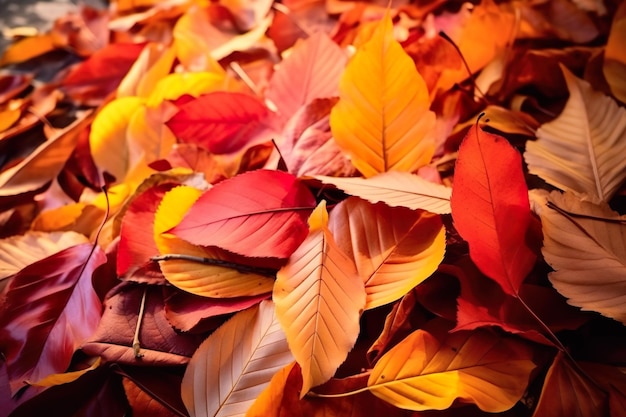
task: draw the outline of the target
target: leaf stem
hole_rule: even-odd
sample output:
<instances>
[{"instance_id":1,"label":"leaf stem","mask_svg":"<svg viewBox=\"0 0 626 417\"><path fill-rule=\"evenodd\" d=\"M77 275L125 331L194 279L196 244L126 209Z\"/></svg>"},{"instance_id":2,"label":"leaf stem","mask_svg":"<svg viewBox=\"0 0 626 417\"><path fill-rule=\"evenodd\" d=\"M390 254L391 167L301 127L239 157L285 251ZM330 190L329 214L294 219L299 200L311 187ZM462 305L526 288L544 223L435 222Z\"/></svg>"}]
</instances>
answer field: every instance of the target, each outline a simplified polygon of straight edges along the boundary
<instances>
[{"instance_id":1,"label":"leaf stem","mask_svg":"<svg viewBox=\"0 0 626 417\"><path fill-rule=\"evenodd\" d=\"M567 217L574 217L593 220L601 221L611 223L622 224L626 224L626 219L613 218L609 218L590 215L578 213L574 213L561 208L555 204L550 201L549 200L546 204L548 208L552 209Z\"/></svg>"},{"instance_id":2,"label":"leaf stem","mask_svg":"<svg viewBox=\"0 0 626 417\"><path fill-rule=\"evenodd\" d=\"M345 393L329 394L322 394L311 391L306 394L308 396L320 398L340 398L358 394L371 390L369 386L366 386L353 391L343 392Z\"/></svg>"},{"instance_id":3,"label":"leaf stem","mask_svg":"<svg viewBox=\"0 0 626 417\"><path fill-rule=\"evenodd\" d=\"M240 264L219 259L209 258L183 254L164 254L166 255L156 256L151 258L152 261L157 262L180 260L195 262L207 265L211 265L234 269L243 273L253 273L270 277L275 277L277 271L275 269L258 267Z\"/></svg>"},{"instance_id":4,"label":"leaf stem","mask_svg":"<svg viewBox=\"0 0 626 417\"><path fill-rule=\"evenodd\" d=\"M144 289L140 306L135 332L132 345L134 353L136 359L141 359L145 355L141 351L141 347L139 339L139 335L141 327L141 323L142 323L145 310L145 304L147 292L147 285Z\"/></svg>"}]
</instances>

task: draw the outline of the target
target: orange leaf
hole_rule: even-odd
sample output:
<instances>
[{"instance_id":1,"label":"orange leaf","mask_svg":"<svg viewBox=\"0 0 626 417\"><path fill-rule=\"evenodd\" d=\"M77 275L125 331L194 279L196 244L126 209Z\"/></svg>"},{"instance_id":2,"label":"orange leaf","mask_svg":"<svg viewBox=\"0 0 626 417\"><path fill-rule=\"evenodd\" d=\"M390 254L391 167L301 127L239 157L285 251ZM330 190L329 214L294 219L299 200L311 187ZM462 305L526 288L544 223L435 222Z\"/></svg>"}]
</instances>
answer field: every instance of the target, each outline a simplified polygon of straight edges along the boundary
<instances>
[{"instance_id":1,"label":"orange leaf","mask_svg":"<svg viewBox=\"0 0 626 417\"><path fill-rule=\"evenodd\" d=\"M287 336L290 348L302 370L303 384L300 399L312 388L329 380L354 346L359 332L359 318L365 303L365 292L362 281L358 276L353 262L337 246L327 226L328 218L323 201L315 210L309 220L310 229L309 234L305 240L290 258L288 263L278 272L273 294L278 318Z\"/></svg>"},{"instance_id":2,"label":"orange leaf","mask_svg":"<svg viewBox=\"0 0 626 417\"><path fill-rule=\"evenodd\" d=\"M361 46L346 67L340 83L340 100L331 112L330 125L336 141L351 157L353 163L365 177L392 170L412 172L429 163L435 151L433 131L435 116L429 109L429 96L425 82L417 71L413 62L394 38L391 19L387 15L376 29L370 40Z\"/></svg>"}]
</instances>

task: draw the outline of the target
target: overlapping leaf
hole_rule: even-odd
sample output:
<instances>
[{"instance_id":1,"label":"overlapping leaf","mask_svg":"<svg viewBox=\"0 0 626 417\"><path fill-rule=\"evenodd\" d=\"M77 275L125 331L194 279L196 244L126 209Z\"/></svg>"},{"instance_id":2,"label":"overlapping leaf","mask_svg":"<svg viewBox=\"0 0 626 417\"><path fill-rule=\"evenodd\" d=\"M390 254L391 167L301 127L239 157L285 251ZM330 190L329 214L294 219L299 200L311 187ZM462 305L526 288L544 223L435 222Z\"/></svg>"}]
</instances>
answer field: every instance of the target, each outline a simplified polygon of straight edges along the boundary
<instances>
[{"instance_id":1,"label":"overlapping leaf","mask_svg":"<svg viewBox=\"0 0 626 417\"><path fill-rule=\"evenodd\" d=\"M277 171L259 170L242 174L218 184L203 194L191 208L181 222L171 230L173 234L196 245L217 246L233 252L247 256L288 258L306 237L307 231L306 219L315 206L315 200L311 192L292 175Z\"/></svg>"},{"instance_id":2,"label":"overlapping leaf","mask_svg":"<svg viewBox=\"0 0 626 417\"><path fill-rule=\"evenodd\" d=\"M338 93L338 84L348 57L338 45L322 32L318 32L295 46L292 52L281 64L270 80L266 96L278 109L284 117L289 118L301 107L310 103L313 99L335 97Z\"/></svg>"},{"instance_id":3,"label":"overlapping leaf","mask_svg":"<svg viewBox=\"0 0 626 417\"><path fill-rule=\"evenodd\" d=\"M354 165L367 177L391 170L412 172L429 163L434 153L433 128L436 116L429 109L429 95L425 82L417 71L413 62L393 36L391 19L387 16L382 20L369 41L361 47L347 65L340 82L340 100L331 112L330 125L336 141L350 156Z\"/></svg>"},{"instance_id":4,"label":"overlapping leaf","mask_svg":"<svg viewBox=\"0 0 626 417\"><path fill-rule=\"evenodd\" d=\"M532 351L528 345L511 338L507 338L482 330L449 334L446 328L439 323L431 330L418 330L414 332L380 358L371 373L368 383L370 391L375 395L400 408L418 411L429 410L440 410L449 408L456 399L475 404L482 410L494 413L508 410L518 401L525 392L531 372L535 367L532 358Z\"/></svg>"},{"instance_id":5,"label":"overlapping leaf","mask_svg":"<svg viewBox=\"0 0 626 417\"><path fill-rule=\"evenodd\" d=\"M243 272L232 267L203 263L201 258L208 258L218 261L229 261L220 251L205 248L191 244L166 232L182 219L186 212L201 196L201 191L188 186L178 186L165 194L157 210L154 221L154 240L159 251L163 255L171 254L192 256L201 259L197 261L186 259L175 259L160 261L161 270L168 281L175 286L193 294L214 298L250 296L271 292L275 279L249 271Z\"/></svg>"},{"instance_id":6,"label":"overlapping leaf","mask_svg":"<svg viewBox=\"0 0 626 417\"><path fill-rule=\"evenodd\" d=\"M613 99L593 89L590 84L574 76L570 71L563 67L563 72L570 95L565 107L558 118L541 126L537 132L538 141L528 141L524 156L530 172L539 176L549 183L565 191L572 191L603 201L609 201L626 178L626 160L622 156L626 151L626 143L623 139L626 134L626 109L619 107Z\"/></svg>"},{"instance_id":7,"label":"overlapping leaf","mask_svg":"<svg viewBox=\"0 0 626 417\"><path fill-rule=\"evenodd\" d=\"M262 301L258 307L254 307L237 314L206 339L194 354L187 368L181 387L182 399L191 417L210 417L243 416L277 371L293 361L285 336L276 318L273 304L269 301Z\"/></svg>"},{"instance_id":8,"label":"overlapping leaf","mask_svg":"<svg viewBox=\"0 0 626 417\"><path fill-rule=\"evenodd\" d=\"M267 108L257 99L247 94L228 92L214 92L199 97L180 106L178 112L167 122L167 126L173 131L177 138L188 143L195 143L204 147L213 153L220 154L232 153L239 150L249 143L251 133L259 127L259 123L268 113Z\"/></svg>"},{"instance_id":9,"label":"overlapping leaf","mask_svg":"<svg viewBox=\"0 0 626 417\"><path fill-rule=\"evenodd\" d=\"M526 242L526 237L531 219L528 193L522 169L520 154L502 137L487 133L477 127L469 130L460 148L455 170L455 180L451 199L452 215L455 226L461 235L469 244L470 257L483 273L498 282L507 294L516 295L520 285L532 268L536 257Z\"/></svg>"},{"instance_id":10,"label":"overlapping leaf","mask_svg":"<svg viewBox=\"0 0 626 417\"><path fill-rule=\"evenodd\" d=\"M359 317L365 305L365 292L362 280L358 277L354 263L336 244L327 226L328 218L324 202L313 213L309 220L310 234L290 258L288 263L278 272L273 294L278 319L286 334L290 349L302 369L303 384L300 399L312 388L329 380L355 344L359 331Z\"/></svg>"},{"instance_id":11,"label":"overlapping leaf","mask_svg":"<svg viewBox=\"0 0 626 417\"><path fill-rule=\"evenodd\" d=\"M541 209L541 215L544 237L544 246L542 251L546 260L555 270L547 276L557 290L568 299L569 304L581 307L585 310L591 310L626 323L626 218L612 211L606 204L596 205L590 202L583 202L570 193L562 194L553 191L548 199L559 209Z\"/></svg>"},{"instance_id":12,"label":"overlapping leaf","mask_svg":"<svg viewBox=\"0 0 626 417\"><path fill-rule=\"evenodd\" d=\"M351 195L362 198L373 203L381 202L393 207L404 207L416 210L420 209L439 214L446 214L451 212L450 204L451 188L431 182L419 176L408 173L391 171L368 178L338 178L318 175L314 177L326 184L331 184Z\"/></svg>"},{"instance_id":13,"label":"overlapping leaf","mask_svg":"<svg viewBox=\"0 0 626 417\"><path fill-rule=\"evenodd\" d=\"M365 309L371 309L391 302L400 298L433 273L441 262L445 251L445 230L439 216L420 211L414 211L404 208L392 208L382 204L373 205L361 199L352 197L338 204L332 211L328 227L340 249L353 257L359 275L364 283L367 296Z\"/></svg>"},{"instance_id":14,"label":"overlapping leaf","mask_svg":"<svg viewBox=\"0 0 626 417\"><path fill-rule=\"evenodd\" d=\"M64 372L69 365L74 352L96 329L100 320L101 310L101 303L92 286L91 280L93 271L107 260L103 251L89 243L85 243L70 247L58 253L30 265L20 271L6 288L6 301L3 305L0 317L0 344L7 361L13 394L28 380L35 382L51 374ZM28 327L24 328L24 323L29 323Z\"/></svg>"},{"instance_id":15,"label":"overlapping leaf","mask_svg":"<svg viewBox=\"0 0 626 417\"><path fill-rule=\"evenodd\" d=\"M626 83L625 79L626 73L626 53L623 47L626 37L626 5L621 3L614 16L609 36L604 54L603 71L612 93L616 98L622 102L626 102Z\"/></svg>"}]
</instances>

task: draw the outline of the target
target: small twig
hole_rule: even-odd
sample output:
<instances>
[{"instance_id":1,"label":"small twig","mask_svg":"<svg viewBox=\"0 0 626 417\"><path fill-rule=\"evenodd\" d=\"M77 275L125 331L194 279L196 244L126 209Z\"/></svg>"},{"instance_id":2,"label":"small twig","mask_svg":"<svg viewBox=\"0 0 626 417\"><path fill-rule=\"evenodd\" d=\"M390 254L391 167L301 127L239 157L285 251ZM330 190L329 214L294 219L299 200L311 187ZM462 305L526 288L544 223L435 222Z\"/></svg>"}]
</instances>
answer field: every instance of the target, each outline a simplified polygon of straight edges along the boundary
<instances>
[{"instance_id":1,"label":"small twig","mask_svg":"<svg viewBox=\"0 0 626 417\"><path fill-rule=\"evenodd\" d=\"M201 257L183 254L167 254L159 256L153 257L152 256L151 261L156 262L170 261L177 260L181 260L201 263L207 265L219 266L236 270L243 273L253 273L274 278L276 274L276 269L258 267L240 264L219 259Z\"/></svg>"},{"instance_id":2,"label":"small twig","mask_svg":"<svg viewBox=\"0 0 626 417\"><path fill-rule=\"evenodd\" d=\"M145 310L145 304L147 292L147 287L145 287L143 293L139 311L135 332L132 345L134 353L136 359L141 359L145 355L141 353L141 347L139 339L139 335L141 327L141 323L142 323Z\"/></svg>"}]
</instances>

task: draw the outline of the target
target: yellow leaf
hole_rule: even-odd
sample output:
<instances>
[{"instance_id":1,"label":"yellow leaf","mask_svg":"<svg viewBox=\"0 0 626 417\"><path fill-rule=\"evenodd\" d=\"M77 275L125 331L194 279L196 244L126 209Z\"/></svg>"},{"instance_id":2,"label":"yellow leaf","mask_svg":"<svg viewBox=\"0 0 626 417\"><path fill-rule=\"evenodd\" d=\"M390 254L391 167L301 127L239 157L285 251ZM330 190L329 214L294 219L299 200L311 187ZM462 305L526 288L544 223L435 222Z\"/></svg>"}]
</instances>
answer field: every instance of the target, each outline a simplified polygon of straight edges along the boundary
<instances>
[{"instance_id":1,"label":"yellow leaf","mask_svg":"<svg viewBox=\"0 0 626 417\"><path fill-rule=\"evenodd\" d=\"M419 176L408 173L390 171L370 178L314 176L325 184L331 184L351 195L359 197L373 203L381 202L393 207L405 207L415 210L420 209L439 214L447 214L451 213L450 204L451 188L431 182Z\"/></svg>"},{"instance_id":2,"label":"yellow leaf","mask_svg":"<svg viewBox=\"0 0 626 417\"><path fill-rule=\"evenodd\" d=\"M202 94L224 89L226 86L226 80L223 74L218 74L211 72L198 72L196 73L176 73L167 75L157 83L147 101L147 106L152 107L157 106L165 100L174 100L186 94L196 97Z\"/></svg>"},{"instance_id":3,"label":"yellow leaf","mask_svg":"<svg viewBox=\"0 0 626 417\"><path fill-rule=\"evenodd\" d=\"M615 97L623 103L626 103L626 48L624 47L626 44L626 3L622 2L615 14L605 50L604 57L603 71L612 93Z\"/></svg>"},{"instance_id":4,"label":"yellow leaf","mask_svg":"<svg viewBox=\"0 0 626 417\"><path fill-rule=\"evenodd\" d=\"M134 169L139 164L147 165L157 160L166 158L176 143L176 138L169 128L165 124L179 109L172 103L165 101L154 107L141 106L135 111L129 122L127 132L129 152L129 163Z\"/></svg>"},{"instance_id":5,"label":"yellow leaf","mask_svg":"<svg viewBox=\"0 0 626 417\"><path fill-rule=\"evenodd\" d=\"M95 164L98 168L111 174L115 177L118 182L124 181L129 167L128 154L127 131L129 122L135 111L143 105L143 99L136 97L121 97L105 105L97 115L93 122L89 138L90 147Z\"/></svg>"},{"instance_id":6,"label":"yellow leaf","mask_svg":"<svg viewBox=\"0 0 626 417\"><path fill-rule=\"evenodd\" d=\"M302 370L303 384L301 394L301 398L313 387L323 383L330 379L353 347L359 334L359 319L365 303L365 292L362 280L358 277L354 263L337 246L327 226L327 214L324 201L314 211L309 219L310 229L309 235L297 250L293 253L288 262L278 273L273 293L278 318L287 336L289 346Z\"/></svg>"},{"instance_id":7,"label":"yellow leaf","mask_svg":"<svg viewBox=\"0 0 626 417\"><path fill-rule=\"evenodd\" d=\"M524 154L530 173L537 175L549 183L563 190L567 190L586 195L593 200L609 201L626 178L626 143L623 139L626 135L626 109L619 107L613 99L599 92L593 90L589 83L576 77L567 68L561 67L571 95L559 117L541 126L536 133L538 140L527 142L526 150Z\"/></svg>"},{"instance_id":8,"label":"yellow leaf","mask_svg":"<svg viewBox=\"0 0 626 417\"><path fill-rule=\"evenodd\" d=\"M433 131L436 116L429 109L429 95L425 82L415 68L415 64L393 37L392 23L387 15L375 31L371 39L359 48L348 64L340 81L340 100L331 111L330 122L332 132L337 143L348 153L357 169L366 177L391 170L412 172L429 163L435 151Z\"/></svg>"},{"instance_id":9,"label":"yellow leaf","mask_svg":"<svg viewBox=\"0 0 626 417\"><path fill-rule=\"evenodd\" d=\"M462 331L449 334L448 328L433 321L431 330L420 329L412 333L381 357L372 370L368 383L369 389L373 394L399 408L417 411L448 409L457 398L463 402L476 404L483 411L494 413L506 411L515 405L525 392L531 372L536 366L531 360L533 352L529 346L516 339L498 335L494 332L480 329L472 332Z\"/></svg>"},{"instance_id":10,"label":"yellow leaf","mask_svg":"<svg viewBox=\"0 0 626 417\"><path fill-rule=\"evenodd\" d=\"M554 270L548 276L555 289L568 299L568 303L626 323L626 216L620 216L605 203L597 205L580 199L572 194L552 192L549 197L549 201L563 211L543 207L540 212L544 238L544 245L542 252L547 262ZM602 220L604 217L613 221Z\"/></svg>"},{"instance_id":11,"label":"yellow leaf","mask_svg":"<svg viewBox=\"0 0 626 417\"><path fill-rule=\"evenodd\" d=\"M176 57L176 52L174 47L155 43L150 43L144 48L131 68L120 84L117 90L117 97L136 96L146 98L151 94L159 80L170 73Z\"/></svg>"},{"instance_id":12,"label":"yellow leaf","mask_svg":"<svg viewBox=\"0 0 626 417\"><path fill-rule=\"evenodd\" d=\"M57 48L53 34L42 34L26 38L14 43L7 48L0 59L0 66L2 66L21 63L54 50Z\"/></svg>"},{"instance_id":13,"label":"yellow leaf","mask_svg":"<svg viewBox=\"0 0 626 417\"><path fill-rule=\"evenodd\" d=\"M400 298L432 274L442 261L445 251L445 230L439 216L422 211L415 211L404 208L393 208L380 204L373 205L359 198L351 197L338 204L331 213L329 227L339 247L354 258L359 276L363 279L367 296L365 309L371 309L392 302Z\"/></svg>"},{"instance_id":14,"label":"yellow leaf","mask_svg":"<svg viewBox=\"0 0 626 417\"><path fill-rule=\"evenodd\" d=\"M181 386L181 397L191 417L216 417L243 416L269 383L275 373L294 360L275 315L275 310L271 301L265 300L257 306L238 313L213 333L201 344L188 365Z\"/></svg>"},{"instance_id":15,"label":"yellow leaf","mask_svg":"<svg viewBox=\"0 0 626 417\"><path fill-rule=\"evenodd\" d=\"M216 265L212 265L185 259L173 259L160 262L161 270L168 281L173 285L193 294L214 298L258 295L272 291L274 279L254 273L244 273L232 268ZM221 252L194 245L166 232L178 224L190 208L201 195L201 191L189 186L179 186L169 191L163 198L155 215L154 226L154 237L156 245L162 255L173 254L180 254L203 258L210 258L220 260L225 260Z\"/></svg>"}]
</instances>

